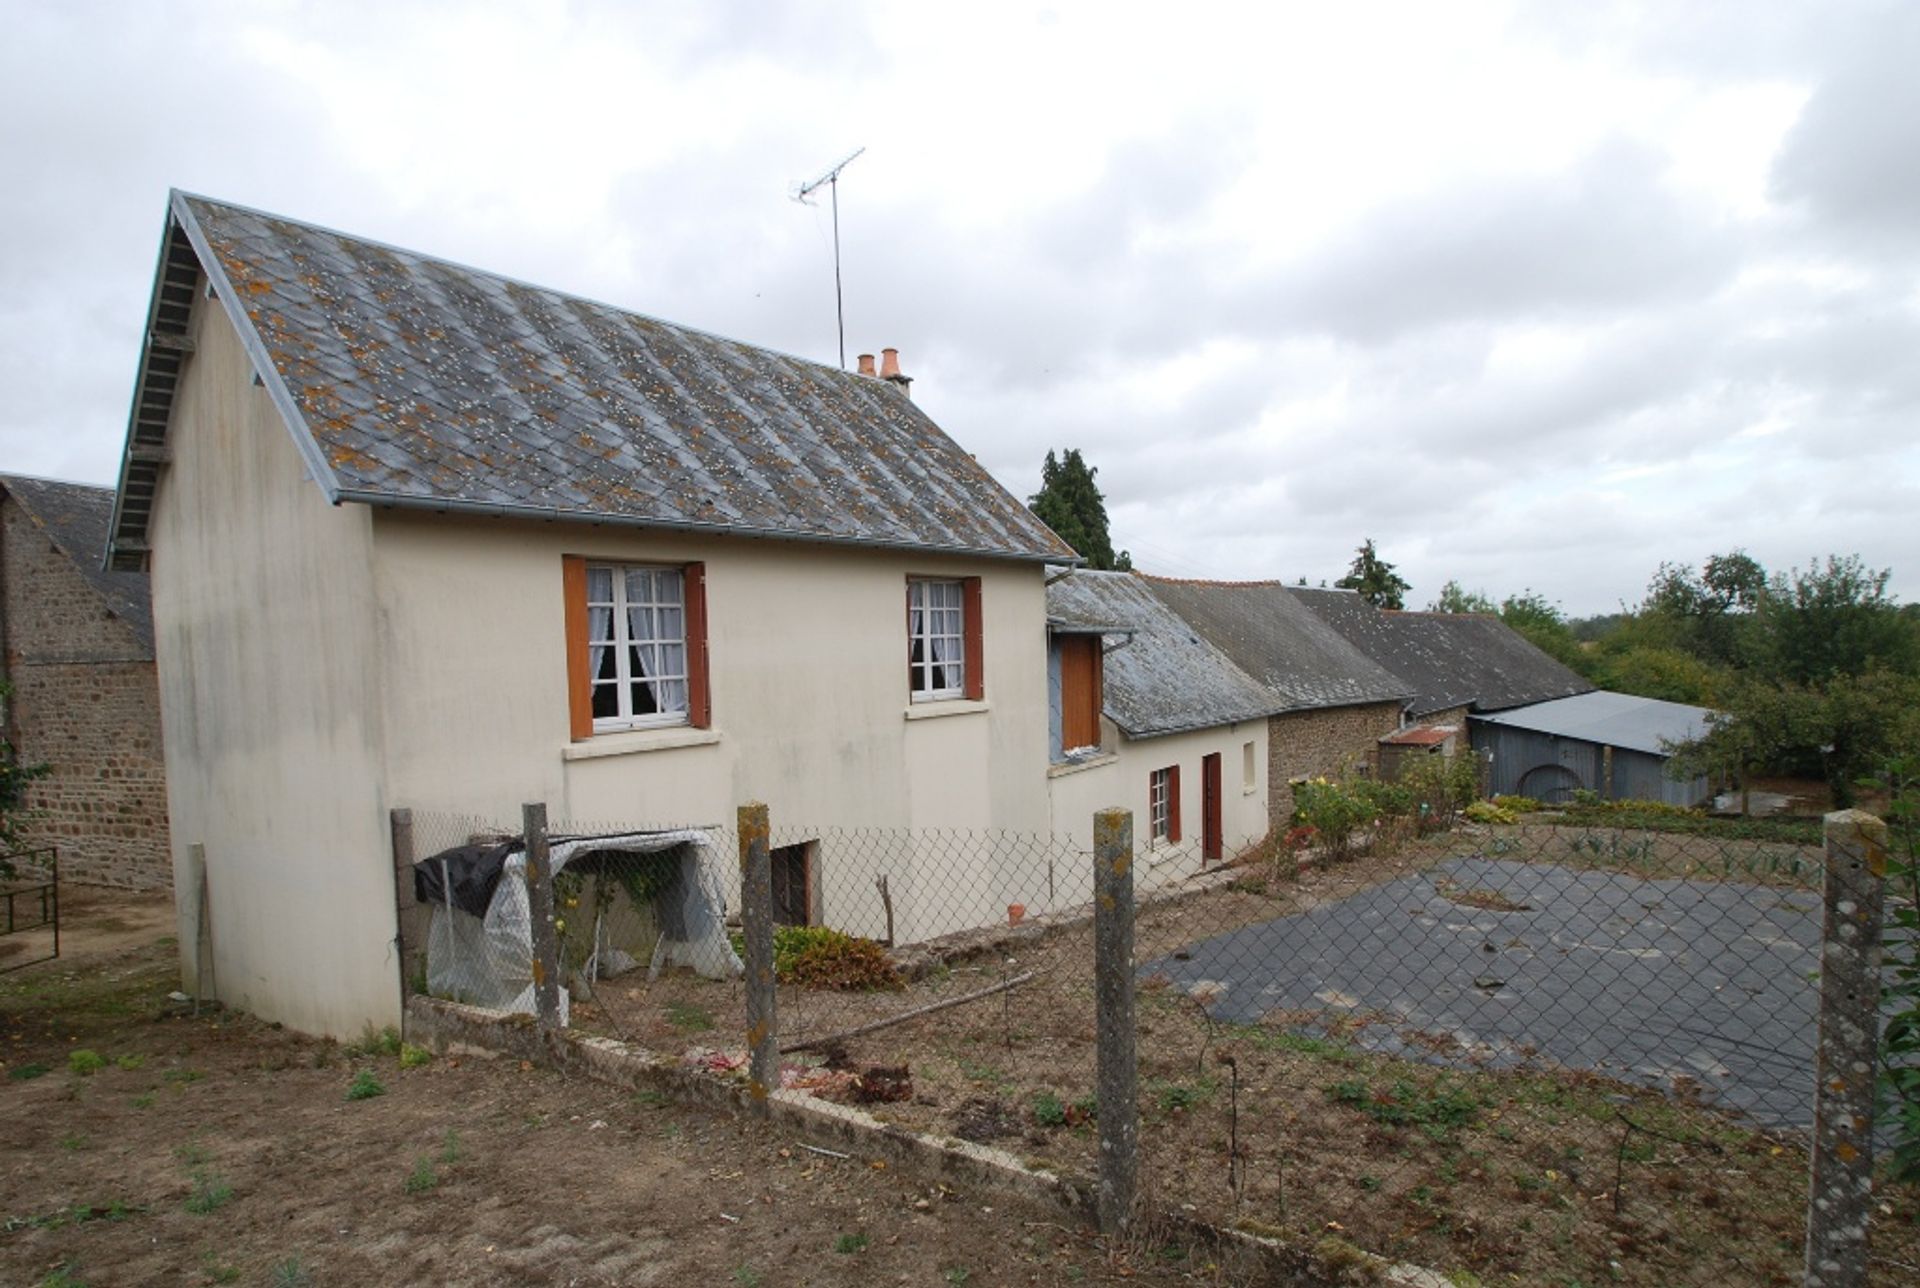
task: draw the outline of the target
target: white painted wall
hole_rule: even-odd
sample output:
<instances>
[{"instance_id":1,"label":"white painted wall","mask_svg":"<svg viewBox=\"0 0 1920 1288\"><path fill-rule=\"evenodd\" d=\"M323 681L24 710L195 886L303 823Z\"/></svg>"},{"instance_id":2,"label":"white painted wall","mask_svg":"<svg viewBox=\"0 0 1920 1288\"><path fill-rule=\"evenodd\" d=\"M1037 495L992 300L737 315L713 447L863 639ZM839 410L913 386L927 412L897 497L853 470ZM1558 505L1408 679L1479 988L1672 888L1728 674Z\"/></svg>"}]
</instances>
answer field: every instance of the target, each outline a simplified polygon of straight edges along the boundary
<instances>
[{"instance_id":1,"label":"white painted wall","mask_svg":"<svg viewBox=\"0 0 1920 1288\"><path fill-rule=\"evenodd\" d=\"M332 508L305 472L288 430L264 390L251 384L252 367L218 302L201 297L192 324L198 351L187 365L170 427L171 465L162 476L152 521L152 594L184 983L195 984L199 874L191 847L204 846L211 923L211 979L202 982L223 1001L302 1031L346 1036L399 1019L392 876L379 779L383 711L375 645L371 518L363 508Z\"/></svg>"},{"instance_id":2,"label":"white painted wall","mask_svg":"<svg viewBox=\"0 0 1920 1288\"><path fill-rule=\"evenodd\" d=\"M1115 805L1132 811L1137 859L1136 886L1145 888L1186 877L1200 870L1202 855L1202 759L1216 751L1222 758L1223 857L1227 859L1266 836L1267 741L1265 721L1247 721L1200 731L1135 740L1121 734L1111 721L1102 719L1102 744L1112 754L1082 766L1053 766L1048 775L1052 831L1091 852L1093 814ZM1149 783L1151 772L1178 764L1180 768L1182 839L1176 844L1150 841ZM1071 883L1056 882L1056 903L1065 906L1091 898L1091 866ZM1252 743L1254 775L1250 789L1244 775L1244 752Z\"/></svg>"},{"instance_id":3,"label":"white painted wall","mask_svg":"<svg viewBox=\"0 0 1920 1288\"><path fill-rule=\"evenodd\" d=\"M740 803L768 803L778 842L818 834L823 920L858 933L878 934L885 928L872 877L890 875L899 940L914 939L976 921L996 896L983 880L935 880L939 856L916 853L903 836L908 829L1044 831L1047 825L1044 592L1038 565L928 557L862 549L379 511L374 518L379 647L387 685L386 756L392 800L423 810L469 813L508 821L523 800L545 799L557 824L733 824ZM611 561L706 564L713 729L648 731L570 742L561 562L567 553ZM981 576L986 702L913 705L908 696L905 588L908 575ZM826 832L870 829L837 844Z\"/></svg>"}]
</instances>

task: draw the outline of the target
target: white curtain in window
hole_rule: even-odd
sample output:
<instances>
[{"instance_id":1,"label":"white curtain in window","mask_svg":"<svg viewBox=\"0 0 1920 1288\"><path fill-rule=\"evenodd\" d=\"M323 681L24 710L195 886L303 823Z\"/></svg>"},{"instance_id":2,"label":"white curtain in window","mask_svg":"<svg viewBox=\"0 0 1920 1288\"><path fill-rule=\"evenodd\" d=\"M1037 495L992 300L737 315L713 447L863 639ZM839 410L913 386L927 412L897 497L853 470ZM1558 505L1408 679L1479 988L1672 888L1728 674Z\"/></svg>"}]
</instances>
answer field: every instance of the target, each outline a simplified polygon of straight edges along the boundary
<instances>
[{"instance_id":1,"label":"white curtain in window","mask_svg":"<svg viewBox=\"0 0 1920 1288\"><path fill-rule=\"evenodd\" d=\"M612 638L613 610L610 602L613 597L612 569L589 567L588 576L590 662L590 674L594 680L600 680Z\"/></svg>"},{"instance_id":2,"label":"white curtain in window","mask_svg":"<svg viewBox=\"0 0 1920 1288\"><path fill-rule=\"evenodd\" d=\"M684 641L682 576L678 571L627 570L628 632L632 643L633 681L644 684L656 713L684 712L687 708Z\"/></svg>"}]
</instances>

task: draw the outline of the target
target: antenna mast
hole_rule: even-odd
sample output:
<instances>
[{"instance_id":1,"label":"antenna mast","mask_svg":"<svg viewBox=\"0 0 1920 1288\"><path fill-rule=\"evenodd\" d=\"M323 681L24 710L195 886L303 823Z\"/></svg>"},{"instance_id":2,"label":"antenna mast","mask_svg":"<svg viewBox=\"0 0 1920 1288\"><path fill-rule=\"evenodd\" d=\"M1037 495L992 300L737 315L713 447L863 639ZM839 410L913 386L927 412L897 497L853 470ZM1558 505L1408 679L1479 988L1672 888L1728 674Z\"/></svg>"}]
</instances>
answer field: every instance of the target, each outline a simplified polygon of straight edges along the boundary
<instances>
[{"instance_id":1,"label":"antenna mast","mask_svg":"<svg viewBox=\"0 0 1920 1288\"><path fill-rule=\"evenodd\" d=\"M863 146L855 150L812 181L798 185L792 195L794 200L803 204L814 204L807 199L823 184L829 187L832 212L836 307L840 367L845 370L844 315L841 276L837 197L837 180L842 170L866 150Z\"/></svg>"}]
</instances>

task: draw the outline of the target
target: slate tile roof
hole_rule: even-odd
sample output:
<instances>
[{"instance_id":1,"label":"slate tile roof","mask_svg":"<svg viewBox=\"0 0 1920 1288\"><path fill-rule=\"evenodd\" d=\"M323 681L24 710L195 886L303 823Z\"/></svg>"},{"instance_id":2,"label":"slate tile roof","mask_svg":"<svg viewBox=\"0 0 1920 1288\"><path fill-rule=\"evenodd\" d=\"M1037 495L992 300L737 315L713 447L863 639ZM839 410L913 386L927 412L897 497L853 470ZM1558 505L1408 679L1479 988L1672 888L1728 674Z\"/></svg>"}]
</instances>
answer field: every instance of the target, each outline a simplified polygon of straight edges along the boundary
<instances>
[{"instance_id":1,"label":"slate tile roof","mask_svg":"<svg viewBox=\"0 0 1920 1288\"><path fill-rule=\"evenodd\" d=\"M1405 699L1412 687L1369 656L1295 598L1282 583L1193 581L1146 577L1142 579L1154 595L1236 663L1239 668L1275 693L1281 710L1307 710Z\"/></svg>"},{"instance_id":2,"label":"slate tile roof","mask_svg":"<svg viewBox=\"0 0 1920 1288\"><path fill-rule=\"evenodd\" d=\"M893 384L285 218L176 192L168 238L185 235L330 499L746 534L1076 563L1075 554ZM143 517L135 512L115 535L138 550Z\"/></svg>"},{"instance_id":3,"label":"slate tile roof","mask_svg":"<svg viewBox=\"0 0 1920 1288\"><path fill-rule=\"evenodd\" d=\"M1158 597L1150 580L1133 573L1082 570L1047 587L1047 611L1052 622L1072 628L1106 624L1131 631L1131 641L1108 648L1103 663L1104 711L1129 737L1149 737L1265 718L1286 706L1285 700L1244 671Z\"/></svg>"},{"instance_id":4,"label":"slate tile roof","mask_svg":"<svg viewBox=\"0 0 1920 1288\"><path fill-rule=\"evenodd\" d=\"M42 479L23 475L0 474L0 486L29 518L74 565L77 572L96 590L113 613L129 625L147 658L153 653L153 628L148 577L144 572L107 571L104 562L115 493L112 488Z\"/></svg>"},{"instance_id":5,"label":"slate tile roof","mask_svg":"<svg viewBox=\"0 0 1920 1288\"><path fill-rule=\"evenodd\" d=\"M1354 592L1294 587L1286 592L1311 610L1361 652L1400 679L1413 694L1409 714L1416 718L1463 705L1477 712L1495 711L1587 692L1595 686L1496 619L1485 615L1380 611Z\"/></svg>"}]
</instances>

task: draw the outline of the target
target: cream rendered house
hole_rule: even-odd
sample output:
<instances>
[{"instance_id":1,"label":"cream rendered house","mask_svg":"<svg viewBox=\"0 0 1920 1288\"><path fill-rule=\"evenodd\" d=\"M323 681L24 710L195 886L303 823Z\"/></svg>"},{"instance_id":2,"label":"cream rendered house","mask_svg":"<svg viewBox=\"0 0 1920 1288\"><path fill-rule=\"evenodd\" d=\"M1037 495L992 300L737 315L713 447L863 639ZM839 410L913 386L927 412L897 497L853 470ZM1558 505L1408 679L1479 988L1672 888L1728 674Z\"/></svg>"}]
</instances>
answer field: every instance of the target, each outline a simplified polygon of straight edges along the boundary
<instances>
[{"instance_id":1,"label":"cream rendered house","mask_svg":"<svg viewBox=\"0 0 1920 1288\"><path fill-rule=\"evenodd\" d=\"M870 828L1047 830L1050 822L1045 568L1073 554L912 403L903 380L853 374L279 217L177 193L170 200L114 517L112 563L150 570L185 973L232 1004L309 1032L350 1035L400 1015L388 810L401 806L497 817L541 799L557 821L714 824L756 798L781 822ZM954 913L916 895L895 886L903 940L935 932ZM822 859L808 879L827 901L872 879ZM209 933L201 944L195 894L205 881Z\"/></svg>"},{"instance_id":2,"label":"cream rendered house","mask_svg":"<svg viewBox=\"0 0 1920 1288\"><path fill-rule=\"evenodd\" d=\"M1154 592L1152 580L1133 573L1060 569L1048 584L1050 715L1048 779L1054 832L1090 845L1091 817L1099 809L1120 804L1133 812L1139 883L1163 885L1232 858L1268 834L1268 718L1285 702L1197 633Z\"/></svg>"}]
</instances>

